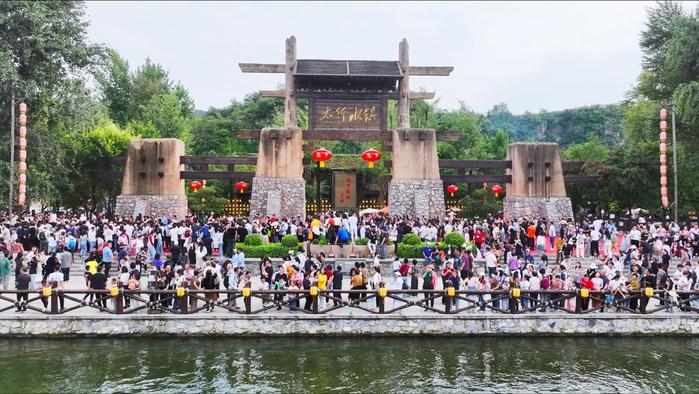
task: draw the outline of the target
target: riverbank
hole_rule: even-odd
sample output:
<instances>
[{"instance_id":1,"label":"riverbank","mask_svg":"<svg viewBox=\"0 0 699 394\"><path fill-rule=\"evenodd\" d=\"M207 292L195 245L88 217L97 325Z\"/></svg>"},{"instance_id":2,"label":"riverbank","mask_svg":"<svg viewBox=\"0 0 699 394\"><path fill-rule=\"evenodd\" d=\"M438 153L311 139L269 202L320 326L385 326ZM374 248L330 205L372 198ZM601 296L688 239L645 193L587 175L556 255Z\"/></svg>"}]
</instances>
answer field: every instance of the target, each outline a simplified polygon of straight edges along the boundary
<instances>
[{"instance_id":1,"label":"riverbank","mask_svg":"<svg viewBox=\"0 0 699 394\"><path fill-rule=\"evenodd\" d=\"M535 315L482 315L464 316L420 315L388 315L378 316L370 315L322 316L289 314L254 316L232 315L228 316L194 315L135 315L73 316L0 316L0 337L34 337L111 336L116 337L147 336L239 336L243 337L298 336L324 337L331 336L535 336L545 335L558 336L699 336L699 314L661 313L649 315L606 314L572 315L557 313L539 313Z\"/></svg>"}]
</instances>

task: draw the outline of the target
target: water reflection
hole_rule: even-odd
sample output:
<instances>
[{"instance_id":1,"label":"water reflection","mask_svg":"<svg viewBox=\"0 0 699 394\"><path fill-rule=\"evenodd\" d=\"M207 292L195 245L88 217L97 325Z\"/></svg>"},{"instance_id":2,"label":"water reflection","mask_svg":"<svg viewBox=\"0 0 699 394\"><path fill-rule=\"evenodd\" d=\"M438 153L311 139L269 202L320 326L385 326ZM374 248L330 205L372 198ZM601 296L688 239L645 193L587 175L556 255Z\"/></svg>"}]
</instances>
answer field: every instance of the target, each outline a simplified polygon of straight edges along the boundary
<instances>
[{"instance_id":1,"label":"water reflection","mask_svg":"<svg viewBox=\"0 0 699 394\"><path fill-rule=\"evenodd\" d=\"M187 339L97 339L77 338L73 339L22 339L0 340L0 370L3 392L122 392L145 391L204 392L440 392L483 391L487 392L538 391L646 392L695 391L693 378L699 371L699 340L686 338L341 338L315 339L294 338L266 339L195 338Z\"/></svg>"}]
</instances>

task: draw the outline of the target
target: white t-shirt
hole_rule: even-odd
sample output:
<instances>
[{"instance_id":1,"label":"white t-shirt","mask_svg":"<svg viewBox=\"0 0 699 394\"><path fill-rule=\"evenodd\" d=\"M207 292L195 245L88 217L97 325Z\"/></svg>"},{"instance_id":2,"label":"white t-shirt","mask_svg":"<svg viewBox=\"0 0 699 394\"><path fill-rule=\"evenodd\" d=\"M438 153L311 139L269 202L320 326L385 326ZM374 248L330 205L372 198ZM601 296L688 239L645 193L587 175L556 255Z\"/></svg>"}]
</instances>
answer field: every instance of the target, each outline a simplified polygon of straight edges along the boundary
<instances>
[{"instance_id":1,"label":"white t-shirt","mask_svg":"<svg viewBox=\"0 0 699 394\"><path fill-rule=\"evenodd\" d=\"M47 280L47 282L50 286L52 283L56 283L56 287L61 289L64 281L64 276L62 272L58 271L59 272L54 272L48 275Z\"/></svg>"},{"instance_id":2,"label":"white t-shirt","mask_svg":"<svg viewBox=\"0 0 699 394\"><path fill-rule=\"evenodd\" d=\"M497 259L497 258L493 252L492 251L488 251L485 256L486 266L492 268L496 267Z\"/></svg>"}]
</instances>

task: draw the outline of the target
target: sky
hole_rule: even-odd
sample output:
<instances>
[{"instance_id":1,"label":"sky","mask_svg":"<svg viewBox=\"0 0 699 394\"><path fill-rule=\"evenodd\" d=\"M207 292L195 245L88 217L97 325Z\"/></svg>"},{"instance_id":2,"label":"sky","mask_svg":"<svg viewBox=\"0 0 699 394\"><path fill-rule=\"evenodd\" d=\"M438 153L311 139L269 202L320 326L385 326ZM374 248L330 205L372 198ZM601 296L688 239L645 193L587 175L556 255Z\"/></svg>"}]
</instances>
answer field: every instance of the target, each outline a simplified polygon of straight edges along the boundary
<instances>
[{"instance_id":1,"label":"sky","mask_svg":"<svg viewBox=\"0 0 699 394\"><path fill-rule=\"evenodd\" d=\"M411 90L435 91L439 108L454 109L463 104L483 114L497 103L506 103L513 113L550 111L596 104L608 104L622 101L635 82L640 70L641 55L638 43L651 2L268 2L104 2L87 2L88 34L90 40L116 49L134 69L148 57L168 69L172 80L179 81L188 89L197 109L227 106L233 99L242 100L247 94L260 90L274 90L283 84L283 74L242 74L237 63L284 63L285 38L296 35L298 58L378 60L398 60L398 42L405 37L410 45L410 64L417 66L454 66L450 77L411 77ZM694 9L696 2L684 4L689 9Z\"/></svg>"}]
</instances>

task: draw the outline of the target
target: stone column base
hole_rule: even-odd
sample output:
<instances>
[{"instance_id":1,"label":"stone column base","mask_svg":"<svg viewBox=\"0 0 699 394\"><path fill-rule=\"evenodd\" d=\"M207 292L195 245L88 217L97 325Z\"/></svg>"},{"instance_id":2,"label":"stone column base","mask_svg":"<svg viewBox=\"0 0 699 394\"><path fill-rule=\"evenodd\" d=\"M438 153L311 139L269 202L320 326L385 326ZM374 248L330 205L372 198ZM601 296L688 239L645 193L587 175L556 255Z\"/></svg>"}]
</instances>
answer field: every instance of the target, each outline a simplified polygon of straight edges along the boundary
<instances>
[{"instance_id":1,"label":"stone column base","mask_svg":"<svg viewBox=\"0 0 699 394\"><path fill-rule=\"evenodd\" d=\"M445 213L445 204L443 188L443 183L440 179L416 180L393 179L390 184L388 194L389 210L392 215L411 215L418 218L442 218Z\"/></svg>"},{"instance_id":2,"label":"stone column base","mask_svg":"<svg viewBox=\"0 0 699 394\"><path fill-rule=\"evenodd\" d=\"M573 212L570 198L566 197L508 197L503 198L504 212L504 218L510 220L522 218L534 219L544 217L549 222L557 226L561 219L569 220L573 218Z\"/></svg>"},{"instance_id":3,"label":"stone column base","mask_svg":"<svg viewBox=\"0 0 699 394\"><path fill-rule=\"evenodd\" d=\"M115 216L133 215L134 217L138 215L156 216L160 216L164 214L170 217L177 216L179 220L189 214L187 199L185 195L118 195L116 201Z\"/></svg>"},{"instance_id":4,"label":"stone column base","mask_svg":"<svg viewBox=\"0 0 699 394\"><path fill-rule=\"evenodd\" d=\"M276 178L254 177L252 184L252 192L250 202L250 216L254 217L259 214L264 215L274 215L278 217L291 219L296 217L305 218L305 181L301 178Z\"/></svg>"}]
</instances>

